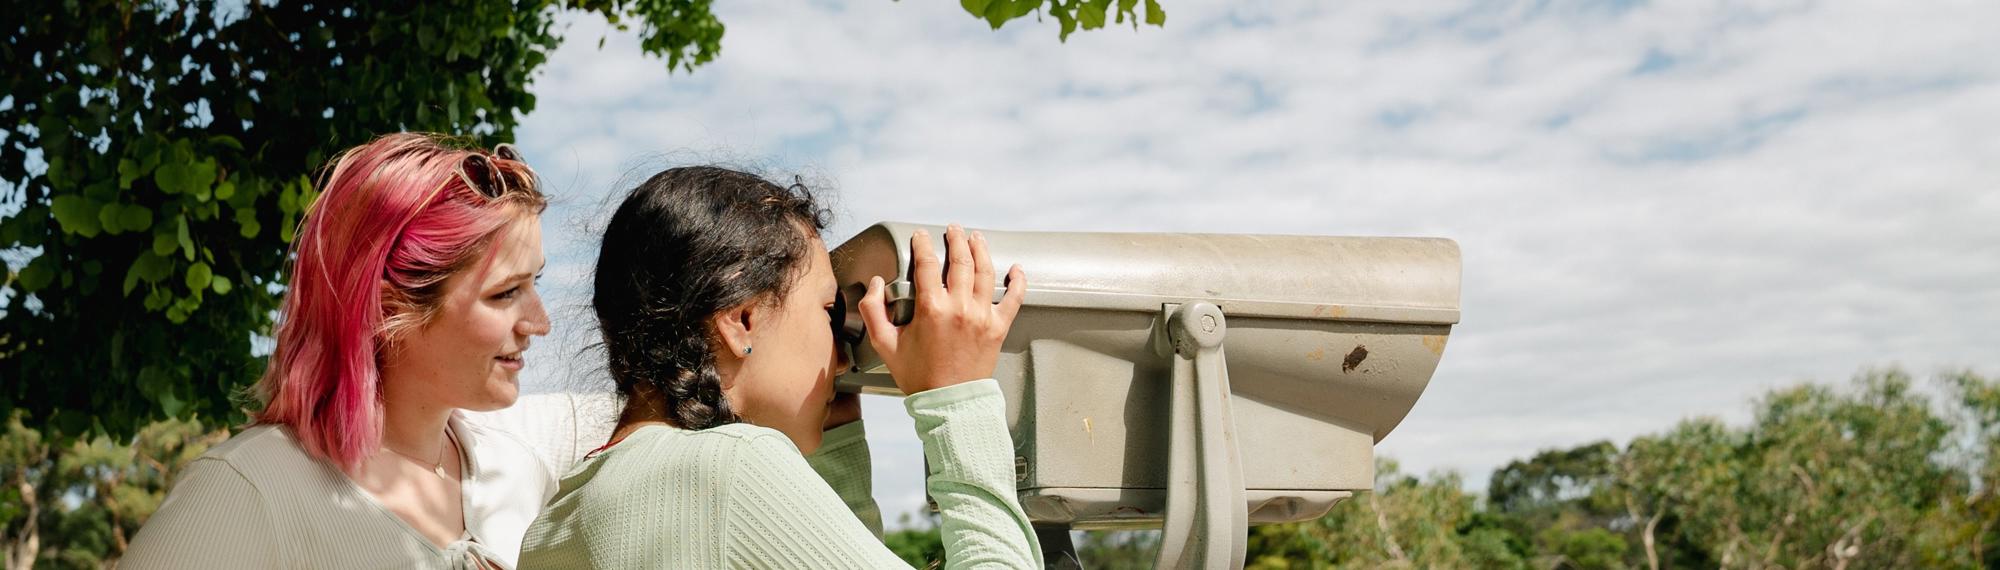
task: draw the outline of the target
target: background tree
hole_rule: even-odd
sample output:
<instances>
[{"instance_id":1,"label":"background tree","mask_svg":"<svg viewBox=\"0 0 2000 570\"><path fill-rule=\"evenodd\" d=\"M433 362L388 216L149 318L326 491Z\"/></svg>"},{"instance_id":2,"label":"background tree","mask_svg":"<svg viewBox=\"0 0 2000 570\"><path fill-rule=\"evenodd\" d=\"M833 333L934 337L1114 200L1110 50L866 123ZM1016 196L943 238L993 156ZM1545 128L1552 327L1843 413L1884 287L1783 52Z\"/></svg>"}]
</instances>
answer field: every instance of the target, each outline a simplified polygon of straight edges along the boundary
<instances>
[{"instance_id":1,"label":"background tree","mask_svg":"<svg viewBox=\"0 0 2000 570\"><path fill-rule=\"evenodd\" d=\"M1626 516L1612 491L1619 448L1607 440L1564 450L1544 450L1530 459L1513 461L1494 472L1489 481L1487 509L1495 526L1507 533L1508 542L1520 556L1542 555L1539 565L1584 568L1610 568L1622 566L1629 544L1623 534L1606 531L1611 522Z\"/></svg>"},{"instance_id":2,"label":"background tree","mask_svg":"<svg viewBox=\"0 0 2000 570\"><path fill-rule=\"evenodd\" d=\"M1480 567L1485 568L1994 568L1996 528L2000 528L2000 462L2000 383L1964 371L1943 376L1940 402L1924 396L1905 372L1883 369L1859 374L1845 387L1809 384L1774 390L1754 401L1754 421L1735 427L1713 418L1691 418L1663 431L1634 438L1621 450L1606 441L1544 452L1495 470L1484 503L1458 491L1456 476L1448 473L1421 479L1401 475L1390 461L1379 466L1376 489L1339 505L1318 521L1251 528L1250 567L1264 568Z\"/></svg>"},{"instance_id":3,"label":"background tree","mask_svg":"<svg viewBox=\"0 0 2000 570\"><path fill-rule=\"evenodd\" d=\"M884 544L895 554L913 567L920 568L942 567L945 553L941 540L941 533L935 513L926 512L919 518L913 519L909 512L899 516L898 525L902 530L883 533ZM922 524L914 524L920 520Z\"/></svg>"},{"instance_id":4,"label":"background tree","mask_svg":"<svg viewBox=\"0 0 2000 570\"><path fill-rule=\"evenodd\" d=\"M24 426L20 412L8 416L4 434L0 434L0 474L5 480L5 488L0 490L0 539L4 539L6 569L29 568L40 552L42 509L55 497L43 483L50 460L50 450L41 433Z\"/></svg>"},{"instance_id":5,"label":"background tree","mask_svg":"<svg viewBox=\"0 0 2000 570\"><path fill-rule=\"evenodd\" d=\"M0 504L0 523L4 523L7 555L5 568L93 568L116 563L132 534L159 506L178 471L209 448L227 438L229 432L186 420L167 420L147 426L126 446L102 436L60 448L49 447L38 432L23 425L18 413L9 421L5 436L0 438L0 469L6 469L9 478L5 504Z\"/></svg>"},{"instance_id":6,"label":"background tree","mask_svg":"<svg viewBox=\"0 0 2000 570\"><path fill-rule=\"evenodd\" d=\"M1405 475L1394 461L1382 460L1378 462L1375 490L1338 504L1326 515L1314 521L1254 527L1251 533L1245 567L1261 569L1380 568L1521 568L1526 563L1508 546L1504 531L1479 516L1478 497L1464 492L1461 478L1454 472L1435 474L1427 479Z\"/></svg>"},{"instance_id":7,"label":"background tree","mask_svg":"<svg viewBox=\"0 0 2000 570\"><path fill-rule=\"evenodd\" d=\"M2000 490L1994 487L2000 483L2000 379L1985 379L1968 371L1950 374L1943 383L1959 404L1956 439L1968 442L1968 448L1955 459L1962 472L1969 474L1975 490L1965 500L1944 505L1943 509L1957 515L1957 525L1943 524L1930 525L1925 529L1943 536L1925 538L1932 545L1941 537L1945 543L1955 539L1970 545L1960 552L1974 565L1989 568L2000 565Z\"/></svg>"},{"instance_id":8,"label":"background tree","mask_svg":"<svg viewBox=\"0 0 2000 570\"><path fill-rule=\"evenodd\" d=\"M390 131L452 132L480 146L509 141L520 116L534 108L531 79L561 41L551 26L561 12L598 13L622 29L636 28L644 52L663 58L667 69L689 71L719 55L724 28L705 0L454 0L434 2L265 2L72 0L31 2L0 11L0 57L9 63L0 81L0 252L9 269L0 296L0 376L12 380L0 386L0 416L23 407L60 441L95 432L125 437L155 418L199 416L237 423L245 403L231 398L264 367L259 349L284 288L282 270L298 218L316 196L312 176L333 152ZM1035 13L1036 2L967 3L966 8L994 23ZM1048 10L1099 27L1110 2L1051 2ZM1163 22L1164 13L1148 1L1148 20ZM1121 2L1114 14L1132 14L1132 2Z\"/></svg>"}]
</instances>

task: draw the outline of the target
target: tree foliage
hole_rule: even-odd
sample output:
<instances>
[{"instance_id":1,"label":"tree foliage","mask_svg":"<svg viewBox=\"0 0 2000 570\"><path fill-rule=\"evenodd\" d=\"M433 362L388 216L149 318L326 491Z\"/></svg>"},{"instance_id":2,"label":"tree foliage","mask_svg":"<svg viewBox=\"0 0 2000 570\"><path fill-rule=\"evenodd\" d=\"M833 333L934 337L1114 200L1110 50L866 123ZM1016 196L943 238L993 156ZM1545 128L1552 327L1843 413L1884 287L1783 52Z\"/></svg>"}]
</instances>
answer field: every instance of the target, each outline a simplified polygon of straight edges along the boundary
<instances>
[{"instance_id":1,"label":"tree foliage","mask_svg":"<svg viewBox=\"0 0 2000 570\"><path fill-rule=\"evenodd\" d=\"M1077 29L1090 30L1104 28L1107 23L1124 24L1129 23L1135 30L1143 20L1146 25L1165 26L1166 12L1157 0L1144 0L1142 9L1138 0L1109 0L961 0L962 7L973 16L986 20L993 29L999 29L1008 21L1045 11L1059 23L1059 39L1064 40Z\"/></svg>"},{"instance_id":2,"label":"tree foliage","mask_svg":"<svg viewBox=\"0 0 2000 570\"><path fill-rule=\"evenodd\" d=\"M1969 373L1948 374L1939 383L1947 397L1935 402L1921 394L1907 374L1890 369L1861 374L1844 389L1811 384L1771 391L1756 402L1753 422L1737 428L1711 418L1688 419L1664 431L1635 438L1621 449L1607 442L1543 452L1495 471L1485 498L1464 494L1454 473L1423 479L1402 475L1392 462L1379 466L1376 491L1343 503L1319 520L1251 529L1251 568L1381 568L1477 567L1486 568L1987 568L2000 566L1993 544L2000 539L2000 500L1993 488L2000 480L2000 383Z\"/></svg>"},{"instance_id":3,"label":"tree foliage","mask_svg":"<svg viewBox=\"0 0 2000 570\"><path fill-rule=\"evenodd\" d=\"M7 420L5 435L0 435L0 477L7 479L6 506L0 509L0 543L6 550L6 568L94 568L115 563L140 525L157 509L170 488L175 474L213 445L225 440L230 432L185 420L166 420L146 426L126 445L102 436L60 447L49 446L37 431L25 426L18 412Z\"/></svg>"},{"instance_id":4,"label":"tree foliage","mask_svg":"<svg viewBox=\"0 0 2000 570\"><path fill-rule=\"evenodd\" d=\"M230 396L262 371L252 343L267 330L282 289L282 270L298 219L315 194L311 174L337 149L398 129L459 133L483 143L509 139L518 116L535 105L527 85L557 41L550 26L558 7L639 16L648 50L685 69L714 57L722 30L703 2L581 1L564 6L548 2L255 2L245 3L54 1L0 15L0 56L13 63L4 79L11 103L0 107L0 178L10 186L0 205L0 247L32 259L11 275L0 337L0 375L45 381L11 382L0 393L0 413L19 406L51 422L60 438L94 431L122 436L158 417L242 417Z\"/></svg>"},{"instance_id":5,"label":"tree foliage","mask_svg":"<svg viewBox=\"0 0 2000 570\"><path fill-rule=\"evenodd\" d=\"M621 29L636 29L643 51L661 58L669 70L690 71L719 55L724 28L705 0L456 0L420 2L44 0L0 10L0 58L8 62L0 82L0 257L9 267L0 299L0 417L23 408L60 441L98 432L125 437L157 417L243 419L244 402L234 397L261 372L273 315L283 291L287 250L300 217L316 196L313 175L337 151L384 133L407 130L452 133L480 146L509 141L521 115L536 107L530 83L561 40L553 24L563 12L599 14ZM1104 8L1055 2L1051 8L1100 14Z\"/></svg>"}]
</instances>

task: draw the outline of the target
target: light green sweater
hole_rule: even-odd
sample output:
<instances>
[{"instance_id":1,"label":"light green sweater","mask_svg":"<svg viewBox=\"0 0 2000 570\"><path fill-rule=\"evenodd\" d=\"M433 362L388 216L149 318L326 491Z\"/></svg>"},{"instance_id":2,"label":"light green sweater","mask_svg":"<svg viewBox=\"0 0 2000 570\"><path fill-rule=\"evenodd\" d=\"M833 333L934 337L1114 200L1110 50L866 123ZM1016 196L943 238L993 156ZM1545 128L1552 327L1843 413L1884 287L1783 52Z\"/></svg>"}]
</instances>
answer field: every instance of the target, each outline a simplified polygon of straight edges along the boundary
<instances>
[{"instance_id":1,"label":"light green sweater","mask_svg":"<svg viewBox=\"0 0 2000 570\"><path fill-rule=\"evenodd\" d=\"M555 496L528 531L520 561L520 568L875 568L908 567L880 542L880 516L870 495L869 456L858 422L828 431L821 448L809 461L782 432L742 423L693 432L659 425L641 428L615 446L579 463L563 480ZM1041 568L1041 554L1032 529L1015 495L1012 443L1004 419L1005 402L994 380L983 380L912 395L904 403L915 422L928 463L927 488L940 509L942 536L949 568Z\"/></svg>"}]
</instances>

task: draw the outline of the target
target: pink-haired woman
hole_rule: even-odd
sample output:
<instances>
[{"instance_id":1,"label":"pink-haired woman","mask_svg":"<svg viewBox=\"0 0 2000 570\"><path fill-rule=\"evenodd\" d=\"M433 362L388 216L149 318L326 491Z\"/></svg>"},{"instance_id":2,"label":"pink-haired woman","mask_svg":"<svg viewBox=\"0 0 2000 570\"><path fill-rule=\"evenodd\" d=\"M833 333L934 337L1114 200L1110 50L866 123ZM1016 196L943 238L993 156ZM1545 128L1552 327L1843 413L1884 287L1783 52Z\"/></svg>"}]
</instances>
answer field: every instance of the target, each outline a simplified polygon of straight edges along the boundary
<instances>
[{"instance_id":1,"label":"pink-haired woman","mask_svg":"<svg viewBox=\"0 0 2000 570\"><path fill-rule=\"evenodd\" d=\"M525 443L509 434L466 421L461 411L497 410L515 403L523 353L532 337L546 334L550 324L534 285L543 263L539 217L546 204L533 171L506 145L489 152L456 149L431 136L405 133L385 136L343 153L325 179L323 193L303 220L270 366L256 387L264 405L251 426L189 464L162 505L139 533L121 563L131 568L511 568L526 528L555 487L551 471Z\"/></svg>"}]
</instances>

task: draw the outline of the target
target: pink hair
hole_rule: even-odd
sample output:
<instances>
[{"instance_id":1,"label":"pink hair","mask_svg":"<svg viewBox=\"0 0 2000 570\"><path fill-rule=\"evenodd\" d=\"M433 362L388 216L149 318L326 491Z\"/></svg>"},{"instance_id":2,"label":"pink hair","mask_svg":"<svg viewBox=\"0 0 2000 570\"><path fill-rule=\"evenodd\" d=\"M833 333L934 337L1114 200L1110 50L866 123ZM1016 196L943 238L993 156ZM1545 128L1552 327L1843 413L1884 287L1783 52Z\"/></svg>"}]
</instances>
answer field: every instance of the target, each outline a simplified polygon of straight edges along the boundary
<instances>
[{"instance_id":1,"label":"pink hair","mask_svg":"<svg viewBox=\"0 0 2000 570\"><path fill-rule=\"evenodd\" d=\"M290 287L284 298L274 353L255 390L265 407L255 415L255 423L289 426L306 451L350 473L379 448L382 412L379 391L381 357L401 334L428 323L437 311L446 278L472 264L497 232L515 220L539 214L546 204L527 165L487 154L511 190L491 199L468 186L460 165L475 152L447 147L438 136L400 133L383 136L339 155L322 183L322 193L304 215L295 245Z\"/></svg>"}]
</instances>

